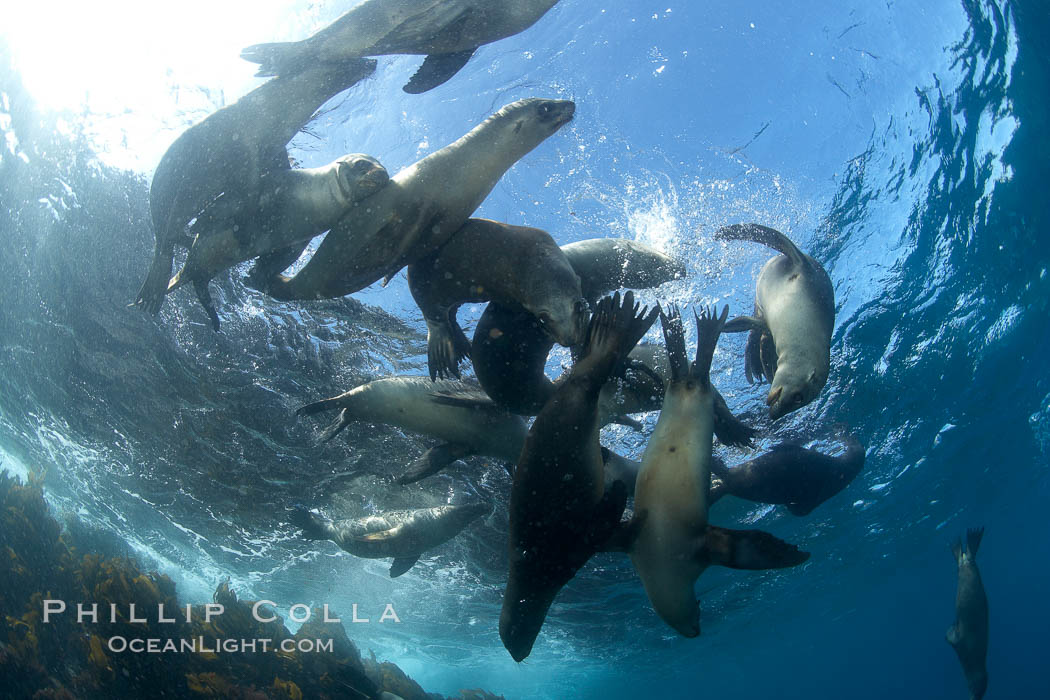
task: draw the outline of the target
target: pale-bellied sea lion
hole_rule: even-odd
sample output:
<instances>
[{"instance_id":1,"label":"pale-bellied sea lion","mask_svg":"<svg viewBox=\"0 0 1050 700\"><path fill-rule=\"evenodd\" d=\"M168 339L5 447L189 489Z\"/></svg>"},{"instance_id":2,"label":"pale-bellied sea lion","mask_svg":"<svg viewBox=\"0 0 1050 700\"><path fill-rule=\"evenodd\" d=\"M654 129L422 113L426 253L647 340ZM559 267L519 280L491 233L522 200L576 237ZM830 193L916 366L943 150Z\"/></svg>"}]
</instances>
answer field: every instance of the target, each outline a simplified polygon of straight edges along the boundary
<instances>
[{"instance_id":1,"label":"pale-bellied sea lion","mask_svg":"<svg viewBox=\"0 0 1050 700\"><path fill-rule=\"evenodd\" d=\"M289 169L286 145L326 101L372 74L376 64L372 59L352 59L345 62L310 66L302 72L268 81L232 104L219 110L180 135L168 149L157 166L150 188L150 210L156 242L152 264L134 303L154 315L160 310L171 276L175 245L189 243L185 230L192 220L210 205L232 217L246 203L249 208L257 201L261 178L268 172Z\"/></svg>"},{"instance_id":2,"label":"pale-bellied sea lion","mask_svg":"<svg viewBox=\"0 0 1050 700\"><path fill-rule=\"evenodd\" d=\"M591 321L583 353L564 382L537 417L530 431L515 471L510 503L509 574L498 630L504 644L516 662L528 657L554 597L616 529L626 505L626 488L616 481L607 491L604 486L604 463L599 438L597 404L600 391L611 375L620 371L631 349L655 321L656 311L639 313L631 292L627 292L622 303L619 295L601 300Z\"/></svg>"},{"instance_id":3,"label":"pale-bellied sea lion","mask_svg":"<svg viewBox=\"0 0 1050 700\"><path fill-rule=\"evenodd\" d=\"M710 363L728 311L728 306L718 318L713 309L704 311L703 317L697 317L698 339L697 356L690 367L686 355L684 330L677 309L662 317L671 373L660 417L643 455L635 491L635 536L628 551L656 613L682 636L695 637L700 633L698 604L694 588L698 576L711 564L750 569L780 568L800 564L808 555L768 534L755 531L732 531L708 525L708 513L712 452L714 399L709 378Z\"/></svg>"},{"instance_id":4,"label":"pale-bellied sea lion","mask_svg":"<svg viewBox=\"0 0 1050 700\"><path fill-rule=\"evenodd\" d=\"M442 380L434 382L427 377L389 377L368 382L341 395L306 405L297 410L297 416L310 415L329 410L340 410L339 416L322 434L323 441L331 440L349 424L356 421L393 425L408 431L439 438L443 443L427 451L396 481L403 484L411 483L437 472L457 459L472 455L491 456L512 464L518 460L527 430L521 417L510 413L493 404L477 402L467 405L450 405L436 399L434 392L480 392L476 385L459 381Z\"/></svg>"},{"instance_id":5,"label":"pale-bellied sea lion","mask_svg":"<svg viewBox=\"0 0 1050 700\"><path fill-rule=\"evenodd\" d=\"M986 666L989 629L987 597L976 562L976 556L985 528L968 529L966 547L958 538L951 546L958 568L958 583L956 599L956 622L947 630L946 639L955 651L963 668L972 700L981 700L985 694L988 680Z\"/></svg>"},{"instance_id":6,"label":"pale-bellied sea lion","mask_svg":"<svg viewBox=\"0 0 1050 700\"><path fill-rule=\"evenodd\" d=\"M369 198L367 206L356 208L343 217L329 232L312 257L294 277L279 276L262 290L280 300L333 298L356 292L437 251L469 218L510 166L571 120L576 106L570 101L533 98L510 103L460 139L397 173L385 187Z\"/></svg>"},{"instance_id":7,"label":"pale-bellied sea lion","mask_svg":"<svg viewBox=\"0 0 1050 700\"><path fill-rule=\"evenodd\" d=\"M326 63L356 57L396 54L427 55L424 63L404 88L407 93L422 93L444 83L464 66L479 46L511 36L527 29L542 17L558 0L374 0L365 0L327 27L307 39L296 42L259 44L244 49L241 54L243 59L261 64L257 76L292 74L317 63Z\"/></svg>"},{"instance_id":8,"label":"pale-bellied sea lion","mask_svg":"<svg viewBox=\"0 0 1050 700\"><path fill-rule=\"evenodd\" d=\"M241 213L233 218L211 219L207 208L189 230L196 234L182 269L169 282L167 293L191 282L217 331L220 323L208 290L208 281L224 269L253 258L264 256L252 271L253 277L266 276L265 267L271 267L273 275L281 272L298 257L309 240L327 230L352 207L374 194L390 180L386 170L375 158L361 154L348 154L323 167L272 171L261 178L261 191L256 206L245 205Z\"/></svg>"},{"instance_id":9,"label":"pale-bellied sea lion","mask_svg":"<svg viewBox=\"0 0 1050 700\"><path fill-rule=\"evenodd\" d=\"M785 235L771 228L752 223L723 227L714 236L721 240L748 240L768 246L782 253L766 262L757 279L754 316L737 317L726 325L726 332L750 331L745 352L745 371L749 381L768 379L772 385L767 397L770 417L774 420L811 402L825 385L830 371L830 347L835 315L834 290L828 274L816 260L800 251Z\"/></svg>"},{"instance_id":10,"label":"pale-bellied sea lion","mask_svg":"<svg viewBox=\"0 0 1050 700\"><path fill-rule=\"evenodd\" d=\"M780 444L758 457L728 469L720 459L712 463L713 473L718 477L719 485L712 487L711 504L725 494L760 503L785 505L793 515L804 516L849 485L863 467L865 459L865 449L853 436L842 435L841 439L847 450L842 456L832 456L791 444Z\"/></svg>"},{"instance_id":11,"label":"pale-bellied sea lion","mask_svg":"<svg viewBox=\"0 0 1050 700\"><path fill-rule=\"evenodd\" d=\"M521 415L536 415L555 391L555 384L545 375L545 365L554 343L534 315L522 310L490 302L477 324L471 348L471 357L475 372L482 387L496 402ZM600 296L623 287L636 289L654 287L684 275L684 265L646 245L620 239L589 239L560 247L581 280L581 292L592 306Z\"/></svg>"},{"instance_id":12,"label":"pale-bellied sea lion","mask_svg":"<svg viewBox=\"0 0 1050 700\"><path fill-rule=\"evenodd\" d=\"M292 524L302 529L307 539L330 540L349 553L364 558L393 558L389 576L394 579L409 570L423 553L453 538L474 520L489 513L492 507L485 503L467 505L448 505L405 511L393 511L335 522L302 508L292 510L289 515Z\"/></svg>"},{"instance_id":13,"label":"pale-bellied sea lion","mask_svg":"<svg viewBox=\"0 0 1050 700\"><path fill-rule=\"evenodd\" d=\"M462 303L488 301L523 309L534 316L548 338L568 347L581 342L589 317L589 307L581 295L580 280L562 251L547 231L529 227L514 226L485 219L471 219L435 253L409 266L407 271L410 290L426 321L428 330L428 361L431 377L459 376L458 362L470 353L471 344L456 321L456 311Z\"/></svg>"}]
</instances>

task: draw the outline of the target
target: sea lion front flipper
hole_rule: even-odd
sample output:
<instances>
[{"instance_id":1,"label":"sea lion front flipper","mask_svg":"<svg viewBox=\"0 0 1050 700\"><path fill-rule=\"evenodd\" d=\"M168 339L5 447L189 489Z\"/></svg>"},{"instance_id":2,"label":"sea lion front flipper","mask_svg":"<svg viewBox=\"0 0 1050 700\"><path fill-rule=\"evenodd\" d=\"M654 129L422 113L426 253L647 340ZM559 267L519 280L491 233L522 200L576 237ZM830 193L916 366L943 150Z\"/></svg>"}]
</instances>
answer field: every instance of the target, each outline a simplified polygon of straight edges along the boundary
<instances>
[{"instance_id":1,"label":"sea lion front flipper","mask_svg":"<svg viewBox=\"0 0 1050 700\"><path fill-rule=\"evenodd\" d=\"M970 555L971 559L975 558L977 552L984 534L984 528L967 529L967 553Z\"/></svg>"},{"instance_id":2,"label":"sea lion front flipper","mask_svg":"<svg viewBox=\"0 0 1050 700\"><path fill-rule=\"evenodd\" d=\"M946 634L946 640L953 648L957 646L960 640L959 635L957 628L955 624L953 624L947 629Z\"/></svg>"},{"instance_id":3,"label":"sea lion front flipper","mask_svg":"<svg viewBox=\"0 0 1050 700\"><path fill-rule=\"evenodd\" d=\"M322 431L320 438L321 442L328 442L333 439L352 422L349 416L347 408L343 408L338 415L335 421ZM324 402L316 402L318 403L302 407L298 413ZM300 413L300 415L307 415L310 413Z\"/></svg>"},{"instance_id":4,"label":"sea lion front flipper","mask_svg":"<svg viewBox=\"0 0 1050 700\"><path fill-rule=\"evenodd\" d=\"M713 425L715 434L722 444L733 446L753 447L753 439L757 431L738 419L730 410L723 396L715 389L714 396L714 416Z\"/></svg>"},{"instance_id":5,"label":"sea lion front flipper","mask_svg":"<svg viewBox=\"0 0 1050 700\"><path fill-rule=\"evenodd\" d=\"M295 244L275 250L269 253L259 256L249 272L246 281L247 286L260 291L265 291L266 284L274 277L282 272L298 260L308 245L309 241L299 244Z\"/></svg>"},{"instance_id":6,"label":"sea lion front flipper","mask_svg":"<svg viewBox=\"0 0 1050 700\"><path fill-rule=\"evenodd\" d=\"M754 316L740 316L727 321L722 328L722 333L734 333L750 331L769 332L768 324L762 319Z\"/></svg>"},{"instance_id":7,"label":"sea lion front flipper","mask_svg":"<svg viewBox=\"0 0 1050 700\"><path fill-rule=\"evenodd\" d=\"M435 391L430 394L430 400L438 404L463 408L482 409L490 410L496 408L497 405L495 401L481 391L465 391Z\"/></svg>"},{"instance_id":8,"label":"sea lion front flipper","mask_svg":"<svg viewBox=\"0 0 1050 700\"><path fill-rule=\"evenodd\" d=\"M761 375L764 375L766 380L772 382L774 376L778 365L778 358L773 337L768 331L760 335L757 341L758 352L758 356L760 360Z\"/></svg>"},{"instance_id":9,"label":"sea lion front flipper","mask_svg":"<svg viewBox=\"0 0 1050 700\"><path fill-rule=\"evenodd\" d=\"M624 414L611 417L611 423L621 425L632 428L634 430L640 432L643 430L644 426L641 422Z\"/></svg>"},{"instance_id":10,"label":"sea lion front flipper","mask_svg":"<svg viewBox=\"0 0 1050 700\"><path fill-rule=\"evenodd\" d=\"M454 462L465 457L472 455L473 451L468 446L452 443L445 443L428 449L408 467L404 474L396 479L395 484L406 485L419 481L444 469Z\"/></svg>"},{"instance_id":11,"label":"sea lion front flipper","mask_svg":"<svg viewBox=\"0 0 1050 700\"><path fill-rule=\"evenodd\" d=\"M220 320L214 306L208 285L210 280L198 280L193 281L193 286L199 300L210 320L214 331L218 332L220 329Z\"/></svg>"},{"instance_id":12,"label":"sea lion front flipper","mask_svg":"<svg viewBox=\"0 0 1050 700\"><path fill-rule=\"evenodd\" d=\"M713 235L718 240L743 240L755 242L769 247L785 255L797 266L809 266L805 256L789 238L777 230L756 223L737 224L721 228Z\"/></svg>"},{"instance_id":13,"label":"sea lion front flipper","mask_svg":"<svg viewBox=\"0 0 1050 700\"><path fill-rule=\"evenodd\" d=\"M442 378L453 377L457 379L461 377L458 366L462 357L459 352L453 330L447 322L439 322L426 319L428 334L427 342L428 364L429 374L432 381Z\"/></svg>"},{"instance_id":14,"label":"sea lion front flipper","mask_svg":"<svg viewBox=\"0 0 1050 700\"><path fill-rule=\"evenodd\" d=\"M461 52L446 54L432 54L427 56L422 65L403 88L406 93L413 94L420 94L430 90L446 82L458 72L469 60L475 52L477 48L472 48Z\"/></svg>"},{"instance_id":15,"label":"sea lion front flipper","mask_svg":"<svg viewBox=\"0 0 1050 700\"><path fill-rule=\"evenodd\" d=\"M390 569L389 574L391 578L396 578L407 572L419 559L419 555L407 557L397 557L393 559Z\"/></svg>"},{"instance_id":16,"label":"sea lion front flipper","mask_svg":"<svg viewBox=\"0 0 1050 700\"><path fill-rule=\"evenodd\" d=\"M719 565L735 569L758 570L795 567L809 559L811 553L799 550L797 546L786 542L766 532L757 530L731 530L708 525L698 542L697 558L708 565Z\"/></svg>"},{"instance_id":17,"label":"sea lion front flipper","mask_svg":"<svg viewBox=\"0 0 1050 700\"><path fill-rule=\"evenodd\" d=\"M175 240L164 241L158 240L155 247L153 259L148 272L135 301L129 306L138 306L151 315L156 315L159 311L167 291L173 268Z\"/></svg>"},{"instance_id":18,"label":"sea lion front flipper","mask_svg":"<svg viewBox=\"0 0 1050 700\"><path fill-rule=\"evenodd\" d=\"M763 374L759 347L761 335L761 332L757 330L751 330L746 341L744 356L745 374L746 378L750 384L761 383Z\"/></svg>"},{"instance_id":19,"label":"sea lion front flipper","mask_svg":"<svg viewBox=\"0 0 1050 700\"><path fill-rule=\"evenodd\" d=\"M644 523L648 511L635 515L631 520L619 523L612 533L597 550L604 552L612 552L629 553Z\"/></svg>"}]
</instances>

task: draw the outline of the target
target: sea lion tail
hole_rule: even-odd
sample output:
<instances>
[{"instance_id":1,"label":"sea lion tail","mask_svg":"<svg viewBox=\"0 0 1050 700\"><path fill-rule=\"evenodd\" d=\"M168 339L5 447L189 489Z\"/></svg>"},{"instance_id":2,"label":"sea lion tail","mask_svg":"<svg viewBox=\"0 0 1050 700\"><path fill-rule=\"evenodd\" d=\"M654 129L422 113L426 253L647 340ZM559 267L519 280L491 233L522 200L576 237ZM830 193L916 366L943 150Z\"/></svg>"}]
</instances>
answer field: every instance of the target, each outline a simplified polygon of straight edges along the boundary
<instances>
[{"instance_id":1,"label":"sea lion tail","mask_svg":"<svg viewBox=\"0 0 1050 700\"><path fill-rule=\"evenodd\" d=\"M799 565L809 559L810 553L801 550L795 545L786 542L766 532L757 530L731 530L708 525L697 550L697 556L709 564L723 566L736 569L757 570L787 568Z\"/></svg>"},{"instance_id":2,"label":"sea lion tail","mask_svg":"<svg viewBox=\"0 0 1050 700\"><path fill-rule=\"evenodd\" d=\"M658 305L651 309L641 307L640 303L636 304L632 292L628 291L621 297L619 292L600 301L588 327L584 351L576 366L589 365L599 386L604 384L610 376L623 376L626 371L628 354L654 323L660 312Z\"/></svg>"},{"instance_id":3,"label":"sea lion tail","mask_svg":"<svg viewBox=\"0 0 1050 700\"><path fill-rule=\"evenodd\" d=\"M967 529L967 551L971 558L974 560L984 534L984 527Z\"/></svg>"},{"instance_id":4,"label":"sea lion tail","mask_svg":"<svg viewBox=\"0 0 1050 700\"><path fill-rule=\"evenodd\" d=\"M715 307L703 308L698 316L694 311L698 334L697 345L697 353L690 372L693 378L706 386L710 386L710 367L718 340L728 316L728 305L726 305L719 317Z\"/></svg>"},{"instance_id":5,"label":"sea lion tail","mask_svg":"<svg viewBox=\"0 0 1050 700\"><path fill-rule=\"evenodd\" d=\"M737 224L721 228L713 235L716 239L726 241L731 240L755 242L769 247L787 256L797 265L807 265L806 257L787 236L777 230L755 223L747 224Z\"/></svg>"},{"instance_id":6,"label":"sea lion tail","mask_svg":"<svg viewBox=\"0 0 1050 700\"><path fill-rule=\"evenodd\" d=\"M295 527L303 530L303 538L313 540L322 540L330 538L331 523L325 518L313 512L302 506L296 506L288 512L289 522Z\"/></svg>"},{"instance_id":7,"label":"sea lion tail","mask_svg":"<svg viewBox=\"0 0 1050 700\"><path fill-rule=\"evenodd\" d=\"M299 42L277 42L275 43L263 43L250 46L243 49L240 55L243 60L260 64L255 77L269 77L295 74L300 72L307 66Z\"/></svg>"}]
</instances>

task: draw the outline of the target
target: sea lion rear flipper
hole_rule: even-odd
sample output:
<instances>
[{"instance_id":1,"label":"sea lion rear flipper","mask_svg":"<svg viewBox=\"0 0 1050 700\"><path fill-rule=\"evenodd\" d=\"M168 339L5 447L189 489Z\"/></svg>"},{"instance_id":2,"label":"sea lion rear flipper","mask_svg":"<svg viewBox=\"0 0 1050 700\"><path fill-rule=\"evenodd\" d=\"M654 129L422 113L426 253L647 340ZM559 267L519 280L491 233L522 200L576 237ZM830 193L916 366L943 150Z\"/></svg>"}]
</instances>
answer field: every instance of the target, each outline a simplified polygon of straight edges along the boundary
<instances>
[{"instance_id":1,"label":"sea lion rear flipper","mask_svg":"<svg viewBox=\"0 0 1050 700\"><path fill-rule=\"evenodd\" d=\"M214 331L218 332L220 329L220 321L213 302L208 285L210 280L193 280L193 286L199 300L210 320Z\"/></svg>"},{"instance_id":2,"label":"sea lion rear flipper","mask_svg":"<svg viewBox=\"0 0 1050 700\"><path fill-rule=\"evenodd\" d=\"M957 538L949 544L953 555L958 565L961 560L963 553L963 547L962 542L960 538Z\"/></svg>"},{"instance_id":3,"label":"sea lion rear flipper","mask_svg":"<svg viewBox=\"0 0 1050 700\"><path fill-rule=\"evenodd\" d=\"M421 480L442 470L454 462L474 453L467 446L451 443L445 443L428 449L407 468L404 474L394 481L400 485L407 485Z\"/></svg>"},{"instance_id":4,"label":"sea lion rear flipper","mask_svg":"<svg viewBox=\"0 0 1050 700\"><path fill-rule=\"evenodd\" d=\"M405 92L411 94L421 94L446 82L458 72L469 60L475 52L477 48L472 48L457 53L428 55L421 66L404 87Z\"/></svg>"},{"instance_id":5,"label":"sea lion rear flipper","mask_svg":"<svg viewBox=\"0 0 1050 700\"><path fill-rule=\"evenodd\" d=\"M735 569L758 570L784 568L796 566L804 562L810 557L810 553L799 550L797 546L788 543L768 533L757 530L731 530L708 525L697 546L697 557L709 565L720 565Z\"/></svg>"},{"instance_id":6,"label":"sea lion rear flipper","mask_svg":"<svg viewBox=\"0 0 1050 700\"><path fill-rule=\"evenodd\" d=\"M715 389L714 396L714 419L713 424L715 435L724 445L753 447L753 437L758 432L732 414L723 396Z\"/></svg>"},{"instance_id":7,"label":"sea lion rear flipper","mask_svg":"<svg viewBox=\"0 0 1050 700\"><path fill-rule=\"evenodd\" d=\"M321 442L328 442L333 439L352 422L348 414L348 410L344 407L340 412L335 420L326 428L322 432L319 437ZM304 409L309 407L303 407L300 411Z\"/></svg>"},{"instance_id":8,"label":"sea lion rear flipper","mask_svg":"<svg viewBox=\"0 0 1050 700\"><path fill-rule=\"evenodd\" d=\"M978 549L984 534L984 528L967 529L967 553L970 555L971 559L975 558Z\"/></svg>"},{"instance_id":9,"label":"sea lion rear flipper","mask_svg":"<svg viewBox=\"0 0 1050 700\"><path fill-rule=\"evenodd\" d=\"M791 259L793 264L800 266L808 266L805 256L788 237L772 228L753 223L737 224L721 228L713 235L718 240L743 240L755 242L769 247L785 255Z\"/></svg>"},{"instance_id":10,"label":"sea lion rear flipper","mask_svg":"<svg viewBox=\"0 0 1050 700\"><path fill-rule=\"evenodd\" d=\"M396 578L405 573L418 561L419 555L407 557L397 557L393 559L390 569L389 574L391 578Z\"/></svg>"}]
</instances>

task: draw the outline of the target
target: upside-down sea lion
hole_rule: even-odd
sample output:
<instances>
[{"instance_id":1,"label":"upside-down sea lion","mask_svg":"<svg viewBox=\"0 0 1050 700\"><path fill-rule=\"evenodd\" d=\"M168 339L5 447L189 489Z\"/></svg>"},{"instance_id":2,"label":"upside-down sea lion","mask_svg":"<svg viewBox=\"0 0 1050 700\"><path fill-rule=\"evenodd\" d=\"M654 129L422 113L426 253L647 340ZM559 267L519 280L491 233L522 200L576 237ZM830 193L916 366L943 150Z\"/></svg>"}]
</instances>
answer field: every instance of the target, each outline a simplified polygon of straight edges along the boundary
<instances>
[{"instance_id":1,"label":"upside-down sea lion","mask_svg":"<svg viewBox=\"0 0 1050 700\"><path fill-rule=\"evenodd\" d=\"M485 219L471 219L435 253L408 266L407 273L410 290L424 317L428 330L428 361L431 377L459 376L458 362L470 353L471 344L456 321L456 311L462 303L489 301L525 310L535 318L547 337L567 347L580 343L589 318L589 307L581 296L580 280L562 251L547 231L529 227L514 226Z\"/></svg>"},{"instance_id":2,"label":"upside-down sea lion","mask_svg":"<svg viewBox=\"0 0 1050 700\"><path fill-rule=\"evenodd\" d=\"M186 226L210 205L232 216L243 206L251 207L257 202L261 178L267 173L290 168L285 146L326 101L372 74L376 65L374 60L357 58L338 63L311 65L301 72L268 81L229 106L222 108L180 135L168 149L157 166L150 188L150 210L156 242L152 264L134 303L154 315L159 311L171 277L175 245L189 243L185 234Z\"/></svg>"},{"instance_id":3,"label":"upside-down sea lion","mask_svg":"<svg viewBox=\"0 0 1050 700\"><path fill-rule=\"evenodd\" d=\"M375 158L361 154L349 154L319 168L278 170L268 173L261 178L261 190L256 207L245 206L245 211L231 220L226 218L216 221L205 211L190 229L196 235L183 267L169 282L167 293L191 282L216 331L220 321L211 303L207 282L220 272L241 262L263 256L251 274L257 279L267 276L264 267L273 266L272 275L281 272L298 257L309 240L327 230L352 207L374 194L390 180L386 170Z\"/></svg>"},{"instance_id":4,"label":"upside-down sea lion","mask_svg":"<svg viewBox=\"0 0 1050 700\"><path fill-rule=\"evenodd\" d=\"M951 544L958 568L958 583L956 599L956 622L947 630L946 639L955 651L963 668L971 695L971 700L981 700L985 694L988 680L986 666L989 627L987 597L975 559L984 532L984 528L968 529L966 547L958 539Z\"/></svg>"},{"instance_id":5,"label":"upside-down sea lion","mask_svg":"<svg viewBox=\"0 0 1050 700\"><path fill-rule=\"evenodd\" d=\"M527 437L515 472L510 502L509 573L498 630L504 644L516 662L528 657L554 597L616 529L626 504L626 487L617 481L606 491L604 484L604 463L599 438L597 403L600 391L611 375L621 370L628 353L656 319L656 311L641 314L628 291L621 302L619 295L601 300L590 323L583 355L537 417Z\"/></svg>"},{"instance_id":6,"label":"upside-down sea lion","mask_svg":"<svg viewBox=\"0 0 1050 700\"><path fill-rule=\"evenodd\" d=\"M261 65L257 75L262 76L292 73L319 62L333 62L355 57L395 54L424 54L427 59L404 88L407 93L422 93L447 81L464 66L479 46L511 36L527 29L542 17L558 0L389 0L365 0L326 28L303 41L254 45L242 50L241 57Z\"/></svg>"},{"instance_id":7,"label":"upside-down sea lion","mask_svg":"<svg viewBox=\"0 0 1050 700\"><path fill-rule=\"evenodd\" d=\"M475 385L458 381L445 380L434 382L427 377L389 377L366 383L338 396L309 404L297 409L297 415L312 415L323 411L341 409L338 417L322 434L322 440L329 441L352 422L359 421L387 424L441 439L443 443L427 451L397 481L403 484L412 483L438 471L457 459L472 455L492 456L513 465L518 459L527 430L523 419L494 405L477 402L465 405L450 405L437 400L433 392L445 391L454 392L479 391Z\"/></svg>"},{"instance_id":8,"label":"upside-down sea lion","mask_svg":"<svg viewBox=\"0 0 1050 700\"><path fill-rule=\"evenodd\" d=\"M293 277L278 276L262 290L280 300L333 298L356 292L439 249L469 218L510 166L571 120L576 106L570 101L533 98L510 103L454 143L399 171L365 206L353 209L336 224L304 267Z\"/></svg>"},{"instance_id":9,"label":"upside-down sea lion","mask_svg":"<svg viewBox=\"0 0 1050 700\"><path fill-rule=\"evenodd\" d=\"M770 417L774 420L811 402L825 385L830 371L830 347L835 315L834 290L828 274L818 262L798 249L785 235L771 228L755 224L739 224L721 228L714 236L722 240L748 240L768 246L782 253L766 262L757 279L754 316L737 317L726 325L726 332L750 331L745 352L745 372L750 382L767 378L772 384L767 397Z\"/></svg>"},{"instance_id":10,"label":"upside-down sea lion","mask_svg":"<svg viewBox=\"0 0 1050 700\"><path fill-rule=\"evenodd\" d=\"M779 444L766 453L732 468L727 468L721 460L715 460L711 467L720 484L712 489L710 501L714 502L723 495L731 495L751 501L770 504L784 504L793 515L804 516L849 485L864 466L865 451L862 445L850 435L842 435L841 439L847 450L842 456L832 456L791 444Z\"/></svg>"},{"instance_id":11,"label":"upside-down sea lion","mask_svg":"<svg viewBox=\"0 0 1050 700\"><path fill-rule=\"evenodd\" d=\"M365 558L393 558L389 576L394 579L409 570L423 553L453 538L474 520L491 512L491 505L483 503L469 505L448 505L405 511L392 511L364 517L333 522L305 509L293 509L289 516L293 525L301 528L308 539L330 539L348 553Z\"/></svg>"},{"instance_id":12,"label":"upside-down sea lion","mask_svg":"<svg viewBox=\"0 0 1050 700\"><path fill-rule=\"evenodd\" d=\"M545 375L545 365L554 343L535 316L522 309L513 308L492 302L486 307L477 324L471 349L471 358L476 375L485 392L499 404L520 415L536 415L556 389L554 383ZM569 244L561 247L581 282L581 292L592 306L600 296L623 287L635 289L653 287L684 275L684 265L644 244L618 239L592 239Z\"/></svg>"},{"instance_id":13,"label":"upside-down sea lion","mask_svg":"<svg viewBox=\"0 0 1050 700\"><path fill-rule=\"evenodd\" d=\"M677 309L662 319L671 373L660 417L643 455L635 491L635 536L628 551L656 613L682 636L693 637L699 635L699 609L694 588L698 576L711 564L750 569L780 568L800 564L808 555L768 534L756 531L732 531L708 525L708 516L714 399L709 378L709 369L717 341L728 311L727 306L719 318L712 309L697 319L698 335L697 356L690 367L686 356L684 331Z\"/></svg>"}]
</instances>

